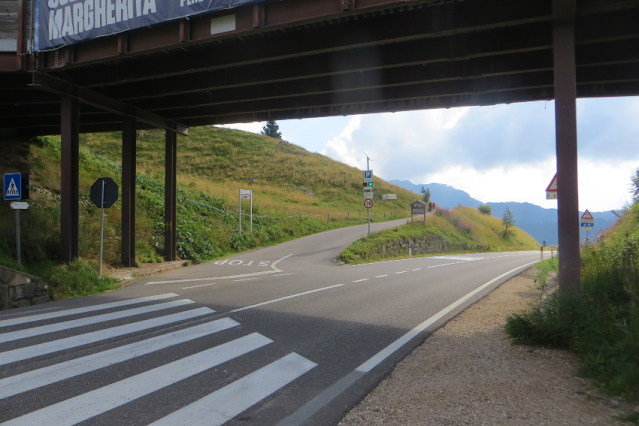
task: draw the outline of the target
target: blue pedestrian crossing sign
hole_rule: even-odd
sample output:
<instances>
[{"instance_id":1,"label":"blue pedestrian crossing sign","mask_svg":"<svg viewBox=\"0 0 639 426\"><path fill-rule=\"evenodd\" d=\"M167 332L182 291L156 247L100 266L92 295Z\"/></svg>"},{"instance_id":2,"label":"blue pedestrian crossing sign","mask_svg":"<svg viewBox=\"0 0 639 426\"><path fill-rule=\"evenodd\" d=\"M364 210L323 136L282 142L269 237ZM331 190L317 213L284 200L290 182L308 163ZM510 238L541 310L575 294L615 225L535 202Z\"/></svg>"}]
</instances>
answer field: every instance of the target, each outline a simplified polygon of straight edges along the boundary
<instances>
[{"instance_id":1,"label":"blue pedestrian crossing sign","mask_svg":"<svg viewBox=\"0 0 639 426\"><path fill-rule=\"evenodd\" d=\"M4 174L4 200L15 200L28 199L28 173L11 173L7 174Z\"/></svg>"}]
</instances>

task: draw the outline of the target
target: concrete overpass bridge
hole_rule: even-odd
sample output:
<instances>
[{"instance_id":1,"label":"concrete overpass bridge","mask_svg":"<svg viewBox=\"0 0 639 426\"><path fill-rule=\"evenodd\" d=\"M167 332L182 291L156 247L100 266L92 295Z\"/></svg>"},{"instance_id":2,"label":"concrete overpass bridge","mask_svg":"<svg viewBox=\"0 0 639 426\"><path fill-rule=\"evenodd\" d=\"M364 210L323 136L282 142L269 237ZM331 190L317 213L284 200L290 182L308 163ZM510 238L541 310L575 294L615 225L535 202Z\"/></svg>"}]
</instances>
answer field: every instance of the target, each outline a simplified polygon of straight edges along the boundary
<instances>
[{"instance_id":1,"label":"concrete overpass bridge","mask_svg":"<svg viewBox=\"0 0 639 426\"><path fill-rule=\"evenodd\" d=\"M135 129L158 128L166 129L166 259L175 259L176 150L178 133L187 134L189 126L483 105L540 100L556 100L559 239L561 248L560 281L565 288L579 285L579 263L576 98L639 95L639 0L262 0L220 0L202 3L182 0L178 9L163 10L163 3L147 0L2 0L0 8L0 134L32 136L51 134L62 135L62 258L71 259L78 256L78 133L122 130L123 196L122 263L132 265L135 258Z\"/></svg>"}]
</instances>

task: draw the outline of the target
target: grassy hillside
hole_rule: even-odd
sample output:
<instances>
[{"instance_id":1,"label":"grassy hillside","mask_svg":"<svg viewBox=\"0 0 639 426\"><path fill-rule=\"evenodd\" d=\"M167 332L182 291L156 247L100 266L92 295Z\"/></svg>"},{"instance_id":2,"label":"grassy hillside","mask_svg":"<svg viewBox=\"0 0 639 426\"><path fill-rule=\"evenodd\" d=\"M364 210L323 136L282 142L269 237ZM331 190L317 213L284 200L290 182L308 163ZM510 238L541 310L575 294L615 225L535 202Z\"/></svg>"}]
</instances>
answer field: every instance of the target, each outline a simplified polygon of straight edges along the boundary
<instances>
[{"instance_id":1,"label":"grassy hillside","mask_svg":"<svg viewBox=\"0 0 639 426\"><path fill-rule=\"evenodd\" d=\"M453 210L441 209L432 215L428 215L426 222L413 222L398 228L377 233L370 239L364 238L357 241L343 252L340 256L340 260L349 263L367 262L384 258L406 257L408 253L408 243L413 244L413 254L432 254L456 252L473 252L526 250L539 249L539 244L531 237L522 230L515 228L512 235L504 237L500 219L482 214L478 210L471 207L459 206Z\"/></svg>"},{"instance_id":2,"label":"grassy hillside","mask_svg":"<svg viewBox=\"0 0 639 426\"><path fill-rule=\"evenodd\" d=\"M295 215L325 215L329 213L341 218L351 212L350 217L365 216L362 187L362 171L316 153L311 153L294 144L280 144L280 140L261 135L211 126L190 129L190 136L178 136L178 185L185 190L201 192L224 200L229 209L238 210L238 188L254 190L254 206L261 214L274 216ZM138 138L138 171L148 176L162 180L164 175L164 132L156 130L142 132ZM408 191L377 178L375 182L375 207L371 210L375 220L382 219L392 211L402 208L409 215L408 205L420 197ZM120 132L99 134L83 135L80 143L120 165L121 139ZM381 194L396 193L398 197L397 201L381 201Z\"/></svg>"},{"instance_id":3,"label":"grassy hillside","mask_svg":"<svg viewBox=\"0 0 639 426\"><path fill-rule=\"evenodd\" d=\"M280 140L241 131L205 127L191 129L191 137L178 137L178 254L181 258L201 262L249 248L272 244L327 229L364 223L366 212L363 203L361 171L291 144L279 144ZM21 144L10 144L0 162L0 172L31 171L31 208L21 214L23 259L28 265L57 258L59 240L60 146L59 137L47 137ZM138 134L138 172L136 224L137 239L136 260L141 263L161 261L163 252L164 176L164 131L145 131ZM97 262L99 247L99 210L89 201L89 188L97 178L109 176L121 185L121 133L81 134L80 171L80 256L90 262ZM376 178L376 205L371 212L374 222L408 215L408 204L419 197L409 192ZM119 200L107 213L105 221L105 261L110 264L119 264L121 204ZM15 259L15 236L14 213L3 202L0 206L0 261ZM238 188L253 189L253 234L249 233L249 216L242 217L243 234L239 236L238 203ZM380 201L383 193L397 193L398 200ZM242 211L248 216L249 202L244 202Z\"/></svg>"}]
</instances>

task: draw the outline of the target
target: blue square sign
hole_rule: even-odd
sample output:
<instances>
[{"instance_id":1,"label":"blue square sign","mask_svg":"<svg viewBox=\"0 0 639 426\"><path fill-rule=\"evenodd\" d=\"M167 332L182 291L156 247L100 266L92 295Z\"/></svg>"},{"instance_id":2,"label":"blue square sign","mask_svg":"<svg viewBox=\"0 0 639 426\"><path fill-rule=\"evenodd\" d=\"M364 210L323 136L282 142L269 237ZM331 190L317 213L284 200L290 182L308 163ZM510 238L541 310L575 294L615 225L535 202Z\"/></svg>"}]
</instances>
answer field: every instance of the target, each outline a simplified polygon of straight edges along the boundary
<instances>
[{"instance_id":1,"label":"blue square sign","mask_svg":"<svg viewBox=\"0 0 639 426\"><path fill-rule=\"evenodd\" d=\"M372 177L372 171L364 171L364 179L371 179Z\"/></svg>"},{"instance_id":2,"label":"blue square sign","mask_svg":"<svg viewBox=\"0 0 639 426\"><path fill-rule=\"evenodd\" d=\"M12 173L10 174L4 174L4 200L18 200L22 199L22 173Z\"/></svg>"}]
</instances>

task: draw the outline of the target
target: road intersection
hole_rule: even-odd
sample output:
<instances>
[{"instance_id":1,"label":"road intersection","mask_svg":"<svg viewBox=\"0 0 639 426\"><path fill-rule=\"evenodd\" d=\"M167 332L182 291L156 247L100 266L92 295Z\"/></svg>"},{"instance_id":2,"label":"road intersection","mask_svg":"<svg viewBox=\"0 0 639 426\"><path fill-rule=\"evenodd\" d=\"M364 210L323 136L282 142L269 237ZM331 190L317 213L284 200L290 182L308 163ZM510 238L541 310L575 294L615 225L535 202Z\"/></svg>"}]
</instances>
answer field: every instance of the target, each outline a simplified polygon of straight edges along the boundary
<instances>
[{"instance_id":1,"label":"road intersection","mask_svg":"<svg viewBox=\"0 0 639 426\"><path fill-rule=\"evenodd\" d=\"M364 234L364 226L330 231L220 260L144 278L111 293L0 314L0 423L8 425L124 424L137 425L325 425L336 424L347 409L363 397L401 359L433 331L496 286L540 259L538 252L485 253L423 257L350 266L336 264L335 258L346 246ZM402 224L403 220L374 225L373 231Z\"/></svg>"}]
</instances>

